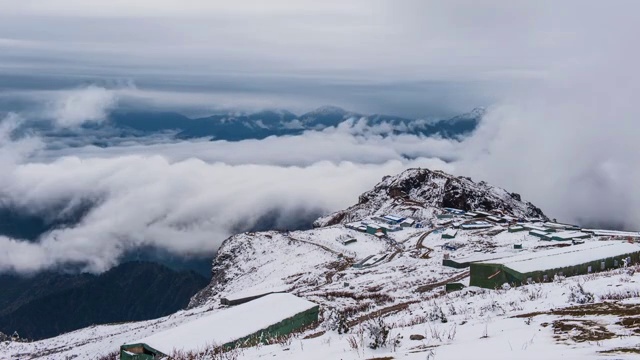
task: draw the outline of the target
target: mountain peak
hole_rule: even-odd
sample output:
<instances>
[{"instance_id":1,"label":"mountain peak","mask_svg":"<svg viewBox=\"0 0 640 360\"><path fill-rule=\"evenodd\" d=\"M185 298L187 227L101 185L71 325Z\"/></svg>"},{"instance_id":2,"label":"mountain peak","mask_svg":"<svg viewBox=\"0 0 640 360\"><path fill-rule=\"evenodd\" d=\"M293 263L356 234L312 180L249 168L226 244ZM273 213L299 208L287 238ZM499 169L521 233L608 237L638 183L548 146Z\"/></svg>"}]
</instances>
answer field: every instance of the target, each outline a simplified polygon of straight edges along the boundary
<instances>
[{"instance_id":1,"label":"mountain peak","mask_svg":"<svg viewBox=\"0 0 640 360\"><path fill-rule=\"evenodd\" d=\"M270 109L264 109L260 111L249 114L253 116L268 115L272 115L279 116L283 118L294 117L296 117L296 115L290 111L285 109L274 108Z\"/></svg>"},{"instance_id":2,"label":"mountain peak","mask_svg":"<svg viewBox=\"0 0 640 360\"><path fill-rule=\"evenodd\" d=\"M351 113L339 107L326 105L318 108L301 116L300 119L306 126L313 128L322 128L336 126L347 118Z\"/></svg>"},{"instance_id":3,"label":"mountain peak","mask_svg":"<svg viewBox=\"0 0 640 360\"><path fill-rule=\"evenodd\" d=\"M456 116L448 120L449 122L464 121L469 121L469 120L478 122L485 115L487 111L485 107L476 107L469 112Z\"/></svg>"},{"instance_id":4,"label":"mountain peak","mask_svg":"<svg viewBox=\"0 0 640 360\"><path fill-rule=\"evenodd\" d=\"M320 114L324 115L329 114L335 114L346 115L348 112L342 108L336 106L328 105L324 105L312 111L307 113L307 115L312 114Z\"/></svg>"},{"instance_id":5,"label":"mountain peak","mask_svg":"<svg viewBox=\"0 0 640 360\"><path fill-rule=\"evenodd\" d=\"M348 222L379 214L395 214L414 218L429 222L435 219L437 213L443 208L449 207L469 211L476 210L500 212L518 218L547 218L539 208L528 202L522 200L519 194L509 192L501 188L490 185L483 181L475 182L469 177L451 175L442 171L423 168L416 168L406 170L398 175L385 177L373 189L362 194L359 198L358 203L345 210L334 213L319 219L313 224L317 226L324 226Z\"/></svg>"}]
</instances>

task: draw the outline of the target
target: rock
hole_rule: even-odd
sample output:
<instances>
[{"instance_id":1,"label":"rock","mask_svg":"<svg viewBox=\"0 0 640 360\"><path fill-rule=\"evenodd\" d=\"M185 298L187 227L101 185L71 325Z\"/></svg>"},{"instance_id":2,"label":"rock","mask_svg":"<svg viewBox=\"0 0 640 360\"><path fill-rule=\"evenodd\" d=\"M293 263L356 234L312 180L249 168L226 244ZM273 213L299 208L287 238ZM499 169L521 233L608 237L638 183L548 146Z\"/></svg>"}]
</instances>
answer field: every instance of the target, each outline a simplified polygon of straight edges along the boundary
<instances>
[{"instance_id":1,"label":"rock","mask_svg":"<svg viewBox=\"0 0 640 360\"><path fill-rule=\"evenodd\" d=\"M411 335L410 336L410 340L422 340L426 337L425 336L418 334L413 334Z\"/></svg>"},{"instance_id":2,"label":"rock","mask_svg":"<svg viewBox=\"0 0 640 360\"><path fill-rule=\"evenodd\" d=\"M409 169L398 175L386 177L371 190L360 195L358 203L348 208L320 218L314 222L314 227L320 227L347 223L380 213L393 214L412 217L420 221L427 221L436 220L433 209L439 209L446 207L461 209L466 211L475 210L480 210L500 213L518 218L540 218L544 220L548 219L540 209L529 202L522 200L520 195L491 185L484 181L476 182L467 177L450 175L441 171L425 169Z\"/></svg>"}]
</instances>

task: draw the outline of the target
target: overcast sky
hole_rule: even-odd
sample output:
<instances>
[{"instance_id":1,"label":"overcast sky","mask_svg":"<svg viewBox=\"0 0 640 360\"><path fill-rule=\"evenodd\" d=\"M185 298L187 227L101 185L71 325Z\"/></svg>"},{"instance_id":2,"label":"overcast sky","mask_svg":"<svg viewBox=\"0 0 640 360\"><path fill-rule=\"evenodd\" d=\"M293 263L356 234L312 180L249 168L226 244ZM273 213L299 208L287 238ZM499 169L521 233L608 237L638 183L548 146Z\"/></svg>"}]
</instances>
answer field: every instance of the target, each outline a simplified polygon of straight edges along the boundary
<instances>
[{"instance_id":1,"label":"overcast sky","mask_svg":"<svg viewBox=\"0 0 640 360\"><path fill-rule=\"evenodd\" d=\"M212 253L227 236L271 213L278 214L276 221L345 208L384 176L417 166L441 169L518 192L558 220L640 231L639 161L640 73L637 69L640 2L631 1L599 2L583 1L234 1L166 1L0 0L0 202L39 214L58 215L90 201L94 205L79 223L45 234L34 243L0 236L0 271L28 272L78 262L91 271L102 271L116 264L126 251L150 244L178 254ZM63 128L105 120L111 110L123 104L187 111L246 110L283 107L299 112L330 103L352 110L412 116L443 116L462 112L483 104L489 108L476 133L460 141L402 135L382 137L376 129L364 129L355 120L321 132L238 142L136 140L132 143L111 148L46 146L48 140L33 136L17 139L9 134L16 125L45 110Z\"/></svg>"},{"instance_id":2,"label":"overcast sky","mask_svg":"<svg viewBox=\"0 0 640 360\"><path fill-rule=\"evenodd\" d=\"M384 1L380 0L328 1L277 0L273 1L141 0L132 1L110 0L82 1L78 0L0 0L0 87L7 91L66 88L88 83L116 87L132 83L151 97L171 98L173 107L184 101L190 106L243 108L288 107L301 111L329 103L359 111L424 116L460 113L480 105L488 105L509 94L535 86L555 72L601 56L597 45L609 41L610 27L629 21L636 12L607 4L591 5L581 1L546 1L524 2L502 1ZM197 101L187 99L188 92L197 94Z\"/></svg>"}]
</instances>

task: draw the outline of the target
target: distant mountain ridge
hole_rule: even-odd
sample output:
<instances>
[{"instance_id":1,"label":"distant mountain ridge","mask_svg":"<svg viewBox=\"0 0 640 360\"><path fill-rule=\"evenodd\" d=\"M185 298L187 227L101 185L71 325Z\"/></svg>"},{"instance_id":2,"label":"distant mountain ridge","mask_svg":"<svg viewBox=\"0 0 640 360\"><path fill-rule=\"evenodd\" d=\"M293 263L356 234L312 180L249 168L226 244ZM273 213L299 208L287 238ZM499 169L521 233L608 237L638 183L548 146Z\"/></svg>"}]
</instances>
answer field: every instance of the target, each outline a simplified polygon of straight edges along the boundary
<instances>
[{"instance_id":1,"label":"distant mountain ridge","mask_svg":"<svg viewBox=\"0 0 640 360\"><path fill-rule=\"evenodd\" d=\"M351 112L335 106L325 106L298 116L286 110L267 110L247 115L227 114L213 115L208 117L191 119L185 117L181 123L174 123L173 129L181 129L177 137L186 138L211 137L216 140L225 140L234 141L246 139L260 139L270 136L295 135L307 130L321 130L331 127L335 127L348 120L365 122L367 126L372 127L383 125L391 125L395 134L406 133L425 136L431 136L438 135L449 138L465 135L475 130L485 112L485 108L477 108L468 113L449 119L430 121L378 114L368 115ZM124 113L116 113L111 116L111 121L121 127L131 127L140 130L145 130L136 124L137 120ZM161 130L168 130L171 128L166 126Z\"/></svg>"},{"instance_id":2,"label":"distant mountain ridge","mask_svg":"<svg viewBox=\"0 0 640 360\"><path fill-rule=\"evenodd\" d=\"M87 137L93 145L104 147L112 145L111 139L144 137L153 134L164 134L179 139L208 138L215 140L237 141L249 139L263 139L270 136L297 135L307 131L317 131L337 126L347 121L364 122L367 127L383 129L380 134L384 136L394 134L409 134L421 136L441 136L447 138L455 138L467 135L475 130L485 113L485 108L477 108L467 113L448 119L435 120L413 119L390 115L375 114L369 115L352 112L333 106L324 106L299 116L287 110L265 110L253 113L225 113L196 118L191 118L176 112L165 112L130 110L116 110L110 113L106 121L99 123L86 123L77 128L58 128L48 121L31 121L17 131L23 133L35 132L48 137L69 139L77 137L77 146L84 145Z\"/></svg>"}]
</instances>

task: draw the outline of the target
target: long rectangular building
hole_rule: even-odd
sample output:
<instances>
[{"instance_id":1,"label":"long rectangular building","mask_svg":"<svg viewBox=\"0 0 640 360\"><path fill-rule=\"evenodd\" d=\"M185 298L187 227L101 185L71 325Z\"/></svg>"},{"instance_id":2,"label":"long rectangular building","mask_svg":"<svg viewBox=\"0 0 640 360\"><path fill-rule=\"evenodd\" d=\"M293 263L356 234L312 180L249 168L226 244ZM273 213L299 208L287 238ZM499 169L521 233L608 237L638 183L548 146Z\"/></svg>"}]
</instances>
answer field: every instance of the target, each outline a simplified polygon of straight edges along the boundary
<instances>
[{"instance_id":1,"label":"long rectangular building","mask_svg":"<svg viewBox=\"0 0 640 360\"><path fill-rule=\"evenodd\" d=\"M240 305L209 314L171 329L163 331L131 343L120 346L120 360L150 360L163 359L177 352L189 352L196 354L203 352L213 346L231 347L249 345L275 337L285 335L318 321L319 309L318 305L288 293L274 293Z\"/></svg>"},{"instance_id":2,"label":"long rectangular building","mask_svg":"<svg viewBox=\"0 0 640 360\"><path fill-rule=\"evenodd\" d=\"M537 282L551 281L555 275L572 276L610 269L621 266L623 259L629 258L633 264L640 261L640 245L617 241L595 241L583 244L524 254L506 258L470 264L470 285L488 288L496 288L505 283L520 285L528 283L532 281Z\"/></svg>"}]
</instances>

